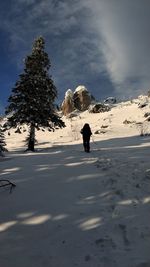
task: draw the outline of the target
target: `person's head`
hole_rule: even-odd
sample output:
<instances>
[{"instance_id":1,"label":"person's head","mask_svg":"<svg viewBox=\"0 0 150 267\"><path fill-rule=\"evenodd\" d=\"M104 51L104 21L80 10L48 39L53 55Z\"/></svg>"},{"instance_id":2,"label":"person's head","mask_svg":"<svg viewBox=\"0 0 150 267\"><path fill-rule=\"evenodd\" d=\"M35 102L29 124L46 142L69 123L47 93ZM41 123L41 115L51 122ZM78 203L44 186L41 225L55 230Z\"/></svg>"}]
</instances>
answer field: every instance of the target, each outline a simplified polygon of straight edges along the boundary
<instances>
[{"instance_id":1,"label":"person's head","mask_svg":"<svg viewBox=\"0 0 150 267\"><path fill-rule=\"evenodd\" d=\"M89 124L87 123L85 123L83 128L90 128Z\"/></svg>"}]
</instances>

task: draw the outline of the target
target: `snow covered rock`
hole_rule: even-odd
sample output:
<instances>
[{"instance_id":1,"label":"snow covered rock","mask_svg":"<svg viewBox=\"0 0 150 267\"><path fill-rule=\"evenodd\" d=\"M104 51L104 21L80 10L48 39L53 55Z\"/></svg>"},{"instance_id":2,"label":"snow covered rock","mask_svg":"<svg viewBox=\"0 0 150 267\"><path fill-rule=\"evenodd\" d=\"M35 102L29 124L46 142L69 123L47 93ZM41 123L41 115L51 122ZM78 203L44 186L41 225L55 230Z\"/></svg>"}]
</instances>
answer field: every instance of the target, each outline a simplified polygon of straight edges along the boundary
<instances>
[{"instance_id":1,"label":"snow covered rock","mask_svg":"<svg viewBox=\"0 0 150 267\"><path fill-rule=\"evenodd\" d=\"M75 90L73 97L74 103L75 108L81 111L83 111L87 110L90 105L92 101L93 100L91 95L88 91L86 87L82 85L78 86Z\"/></svg>"},{"instance_id":2,"label":"snow covered rock","mask_svg":"<svg viewBox=\"0 0 150 267\"><path fill-rule=\"evenodd\" d=\"M87 110L90 105L94 99L94 97L90 94L85 86L81 85L77 87L74 92L70 89L69 89L66 91L64 100L61 107L62 109L62 111L65 116L69 114L76 109L76 110L80 111L84 111Z\"/></svg>"},{"instance_id":3,"label":"snow covered rock","mask_svg":"<svg viewBox=\"0 0 150 267\"><path fill-rule=\"evenodd\" d=\"M90 113L95 113L106 112L110 111L111 108L107 105L100 103L96 103L98 104L91 105L88 110Z\"/></svg>"},{"instance_id":4,"label":"snow covered rock","mask_svg":"<svg viewBox=\"0 0 150 267\"><path fill-rule=\"evenodd\" d=\"M107 97L104 101L105 104L115 104L117 101L115 97Z\"/></svg>"},{"instance_id":5,"label":"snow covered rock","mask_svg":"<svg viewBox=\"0 0 150 267\"><path fill-rule=\"evenodd\" d=\"M68 89L65 94L65 98L63 102L61 107L62 109L62 111L65 116L71 113L74 109L73 94L72 90L70 89Z\"/></svg>"}]
</instances>

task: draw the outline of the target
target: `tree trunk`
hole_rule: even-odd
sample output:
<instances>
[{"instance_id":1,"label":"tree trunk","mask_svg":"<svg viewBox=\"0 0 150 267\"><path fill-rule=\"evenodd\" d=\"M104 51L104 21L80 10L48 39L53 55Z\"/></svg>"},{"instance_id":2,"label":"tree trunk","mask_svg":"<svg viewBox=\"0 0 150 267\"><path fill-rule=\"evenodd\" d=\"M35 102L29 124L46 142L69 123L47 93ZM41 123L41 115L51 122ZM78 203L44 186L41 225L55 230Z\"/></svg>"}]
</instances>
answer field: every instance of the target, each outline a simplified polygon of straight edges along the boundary
<instances>
[{"instance_id":1,"label":"tree trunk","mask_svg":"<svg viewBox=\"0 0 150 267\"><path fill-rule=\"evenodd\" d=\"M28 150L34 151L35 139L35 128L34 124L31 124L30 127L29 139L28 144Z\"/></svg>"}]
</instances>

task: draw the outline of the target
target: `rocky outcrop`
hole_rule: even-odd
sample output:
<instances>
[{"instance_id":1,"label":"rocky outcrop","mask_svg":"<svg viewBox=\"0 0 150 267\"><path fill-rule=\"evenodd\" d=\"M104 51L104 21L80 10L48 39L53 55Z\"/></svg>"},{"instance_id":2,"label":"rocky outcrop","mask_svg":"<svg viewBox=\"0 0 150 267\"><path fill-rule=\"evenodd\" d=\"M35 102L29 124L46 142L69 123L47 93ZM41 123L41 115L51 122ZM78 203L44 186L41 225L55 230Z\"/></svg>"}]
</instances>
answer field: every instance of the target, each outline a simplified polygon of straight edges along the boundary
<instances>
[{"instance_id":1,"label":"rocky outcrop","mask_svg":"<svg viewBox=\"0 0 150 267\"><path fill-rule=\"evenodd\" d=\"M92 98L90 94L86 88L85 86L78 86L75 91L73 96L74 104L75 108L81 111L83 111L87 110L91 103L92 99Z\"/></svg>"},{"instance_id":2,"label":"rocky outcrop","mask_svg":"<svg viewBox=\"0 0 150 267\"><path fill-rule=\"evenodd\" d=\"M65 116L69 114L75 109L74 106L73 97L73 93L71 89L68 89L66 93L65 94L65 98L63 102L61 107L62 111Z\"/></svg>"},{"instance_id":3,"label":"rocky outcrop","mask_svg":"<svg viewBox=\"0 0 150 267\"><path fill-rule=\"evenodd\" d=\"M65 98L62 104L62 111L65 116L72 112L74 110L83 111L87 110L90 105L94 99L94 97L90 94L85 86L81 85L77 87L73 93L71 89L68 89L65 95Z\"/></svg>"},{"instance_id":4,"label":"rocky outcrop","mask_svg":"<svg viewBox=\"0 0 150 267\"><path fill-rule=\"evenodd\" d=\"M98 104L91 105L89 109L88 109L90 113L95 113L106 112L110 111L111 108L107 105L100 103L96 103Z\"/></svg>"},{"instance_id":5,"label":"rocky outcrop","mask_svg":"<svg viewBox=\"0 0 150 267\"><path fill-rule=\"evenodd\" d=\"M117 103L117 101L115 97L107 97L104 101L105 104L113 104Z\"/></svg>"}]
</instances>

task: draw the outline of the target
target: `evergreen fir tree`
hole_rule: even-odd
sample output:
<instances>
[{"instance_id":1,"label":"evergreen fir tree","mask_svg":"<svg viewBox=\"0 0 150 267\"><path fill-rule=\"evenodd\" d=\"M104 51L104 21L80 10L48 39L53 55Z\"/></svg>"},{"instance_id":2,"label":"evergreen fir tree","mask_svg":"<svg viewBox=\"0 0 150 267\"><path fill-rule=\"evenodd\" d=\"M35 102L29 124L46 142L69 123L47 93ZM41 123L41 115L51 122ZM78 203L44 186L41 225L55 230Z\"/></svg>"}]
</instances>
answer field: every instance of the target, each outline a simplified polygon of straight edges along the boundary
<instances>
[{"instance_id":1,"label":"evergreen fir tree","mask_svg":"<svg viewBox=\"0 0 150 267\"><path fill-rule=\"evenodd\" d=\"M64 122L60 118L56 113L55 110L54 102L57 96L57 90L49 74L49 70L51 65L48 56L48 54L44 51L45 47L45 43L43 38L39 37L34 42L31 55L27 56L25 60L25 64L24 73L20 75L20 79L16 82L15 86L12 90L12 93L7 101L10 103L6 109L6 114L11 114L8 119L8 123L10 127L15 127L24 123L28 124L30 128L28 140L28 150L34 151L35 137L35 129L41 127L48 127L53 130L57 127L61 128L65 126Z\"/></svg>"},{"instance_id":2,"label":"evergreen fir tree","mask_svg":"<svg viewBox=\"0 0 150 267\"><path fill-rule=\"evenodd\" d=\"M4 147L6 146L5 138L2 126L0 123L0 156L3 156L3 152L6 151L8 150Z\"/></svg>"}]
</instances>

